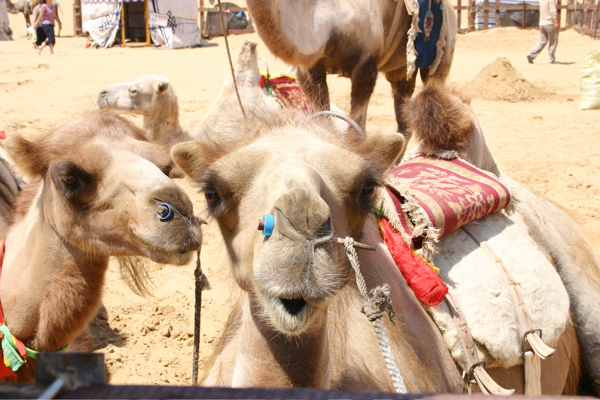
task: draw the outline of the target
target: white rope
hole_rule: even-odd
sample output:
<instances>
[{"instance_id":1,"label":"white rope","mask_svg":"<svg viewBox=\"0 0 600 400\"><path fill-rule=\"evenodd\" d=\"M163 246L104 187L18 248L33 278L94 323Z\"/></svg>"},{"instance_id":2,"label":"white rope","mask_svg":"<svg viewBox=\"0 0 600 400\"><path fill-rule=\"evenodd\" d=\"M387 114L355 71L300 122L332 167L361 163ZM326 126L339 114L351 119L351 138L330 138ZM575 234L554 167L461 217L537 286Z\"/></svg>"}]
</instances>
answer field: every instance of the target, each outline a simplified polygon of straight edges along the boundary
<instances>
[{"instance_id":1,"label":"white rope","mask_svg":"<svg viewBox=\"0 0 600 400\"><path fill-rule=\"evenodd\" d=\"M396 360L392 352L381 318L386 308L391 307L390 292L389 285L386 284L375 288L368 294L365 280L360 271L360 267L357 254L354 245L354 240L350 237L346 237L344 243L346 253L351 265L355 272L357 285L364 301L363 306L361 311L365 314L372 324L380 345L383 357L385 361L390 375L395 387L397 393L407 393L406 387L397 365Z\"/></svg>"}]
</instances>

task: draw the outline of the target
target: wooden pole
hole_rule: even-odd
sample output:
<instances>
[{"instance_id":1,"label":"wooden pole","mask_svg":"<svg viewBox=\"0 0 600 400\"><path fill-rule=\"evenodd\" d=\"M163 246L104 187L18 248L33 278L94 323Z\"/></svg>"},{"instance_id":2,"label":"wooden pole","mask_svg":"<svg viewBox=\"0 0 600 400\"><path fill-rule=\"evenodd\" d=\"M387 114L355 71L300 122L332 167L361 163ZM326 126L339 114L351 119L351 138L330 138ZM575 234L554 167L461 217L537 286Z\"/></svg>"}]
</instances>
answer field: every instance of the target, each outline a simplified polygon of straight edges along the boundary
<instances>
[{"instance_id":1,"label":"wooden pole","mask_svg":"<svg viewBox=\"0 0 600 400\"><path fill-rule=\"evenodd\" d=\"M73 20L74 32L74 36L81 36L82 32L82 19L81 0L74 0L73 7Z\"/></svg>"},{"instance_id":2,"label":"wooden pole","mask_svg":"<svg viewBox=\"0 0 600 400\"><path fill-rule=\"evenodd\" d=\"M559 29L560 31L561 17L561 12L562 4L562 0L557 0L557 17L559 25Z\"/></svg>"},{"instance_id":3,"label":"wooden pole","mask_svg":"<svg viewBox=\"0 0 600 400\"><path fill-rule=\"evenodd\" d=\"M522 28L525 28L525 23L526 5L525 0L523 0L522 9Z\"/></svg>"},{"instance_id":4,"label":"wooden pole","mask_svg":"<svg viewBox=\"0 0 600 400\"><path fill-rule=\"evenodd\" d=\"M460 30L461 24L461 0L457 0L457 26Z\"/></svg>"},{"instance_id":5,"label":"wooden pole","mask_svg":"<svg viewBox=\"0 0 600 400\"><path fill-rule=\"evenodd\" d=\"M500 27L501 26L500 17L500 0L495 0L495 25L496 27Z\"/></svg>"},{"instance_id":6,"label":"wooden pole","mask_svg":"<svg viewBox=\"0 0 600 400\"><path fill-rule=\"evenodd\" d=\"M204 16L204 0L199 0L199 8L201 11L199 12L200 18L200 22L201 36L204 36L205 32L205 28L206 24Z\"/></svg>"},{"instance_id":7,"label":"wooden pole","mask_svg":"<svg viewBox=\"0 0 600 400\"><path fill-rule=\"evenodd\" d=\"M596 40L596 32L598 29L598 20L599 20L598 16L598 12L600 12L600 0L597 0L596 7L596 18L594 18L594 40Z\"/></svg>"},{"instance_id":8,"label":"wooden pole","mask_svg":"<svg viewBox=\"0 0 600 400\"><path fill-rule=\"evenodd\" d=\"M149 15L149 11L148 0L144 0L144 14L145 22L146 40L146 44L148 45L152 44L151 36L150 34Z\"/></svg>"},{"instance_id":9,"label":"wooden pole","mask_svg":"<svg viewBox=\"0 0 600 400\"><path fill-rule=\"evenodd\" d=\"M489 0L484 0L484 25L483 29L488 29L489 25L489 9L488 11L489 4Z\"/></svg>"}]
</instances>

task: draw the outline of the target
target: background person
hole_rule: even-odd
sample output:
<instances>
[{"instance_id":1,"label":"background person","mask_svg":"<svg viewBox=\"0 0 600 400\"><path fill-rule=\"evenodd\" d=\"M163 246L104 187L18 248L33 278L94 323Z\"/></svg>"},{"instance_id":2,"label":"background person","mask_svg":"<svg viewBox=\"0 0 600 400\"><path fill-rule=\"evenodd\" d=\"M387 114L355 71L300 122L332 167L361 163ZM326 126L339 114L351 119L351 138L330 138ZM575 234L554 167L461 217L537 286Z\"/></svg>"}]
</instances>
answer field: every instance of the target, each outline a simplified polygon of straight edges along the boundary
<instances>
[{"instance_id":1,"label":"background person","mask_svg":"<svg viewBox=\"0 0 600 400\"><path fill-rule=\"evenodd\" d=\"M56 6L53 4L53 0L46 0L45 4L42 4L40 8L38 20L34 26L36 28L41 24L43 31L47 38L45 42L39 46L39 54L41 54L44 48L48 46L52 55L54 55L55 36L54 31L54 21L56 20L59 25L59 29L63 26L58 15Z\"/></svg>"},{"instance_id":2,"label":"background person","mask_svg":"<svg viewBox=\"0 0 600 400\"><path fill-rule=\"evenodd\" d=\"M533 64L533 61L540 53L548 42L549 40L549 59L550 63L555 63L555 53L558 41L559 23L557 16L556 0L540 0L539 22L540 30L540 40L533 48L527 56L528 62Z\"/></svg>"},{"instance_id":3,"label":"background person","mask_svg":"<svg viewBox=\"0 0 600 400\"><path fill-rule=\"evenodd\" d=\"M35 7L34 7L32 11L33 17L33 26L38 26L35 28L36 38L34 46L37 50L41 44L47 39L46 35L44 32L40 22L40 13L41 5L46 3L46 0L39 0Z\"/></svg>"}]
</instances>

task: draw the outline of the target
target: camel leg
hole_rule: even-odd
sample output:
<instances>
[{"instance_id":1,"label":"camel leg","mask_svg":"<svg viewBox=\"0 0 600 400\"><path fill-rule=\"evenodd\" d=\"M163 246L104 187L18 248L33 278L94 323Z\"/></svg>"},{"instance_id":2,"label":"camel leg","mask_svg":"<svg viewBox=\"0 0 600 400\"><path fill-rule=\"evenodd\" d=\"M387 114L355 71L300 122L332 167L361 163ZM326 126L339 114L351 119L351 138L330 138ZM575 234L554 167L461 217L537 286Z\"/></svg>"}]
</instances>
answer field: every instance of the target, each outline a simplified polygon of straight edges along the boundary
<instances>
[{"instance_id":1,"label":"camel leg","mask_svg":"<svg viewBox=\"0 0 600 400\"><path fill-rule=\"evenodd\" d=\"M327 82L327 75L325 66L322 60L314 66L308 69L298 68L298 80L304 92L317 111L330 110L330 103Z\"/></svg>"},{"instance_id":2,"label":"camel leg","mask_svg":"<svg viewBox=\"0 0 600 400\"><path fill-rule=\"evenodd\" d=\"M364 62L359 64L352 70L351 77L351 106L350 115L364 130L366 123L368 104L376 83L378 71L377 70L377 64L374 59L370 58Z\"/></svg>"},{"instance_id":3,"label":"camel leg","mask_svg":"<svg viewBox=\"0 0 600 400\"><path fill-rule=\"evenodd\" d=\"M417 73L414 73L410 79L406 80L406 68L403 68L386 73L386 78L390 83L392 87L394 99L394 106L396 119L398 128L398 132L404 136L407 145L411 137L411 133L407 129L407 125L402 116L404 106L407 101L412 95L415 89ZM403 153L397 159L398 163L403 155Z\"/></svg>"}]
</instances>

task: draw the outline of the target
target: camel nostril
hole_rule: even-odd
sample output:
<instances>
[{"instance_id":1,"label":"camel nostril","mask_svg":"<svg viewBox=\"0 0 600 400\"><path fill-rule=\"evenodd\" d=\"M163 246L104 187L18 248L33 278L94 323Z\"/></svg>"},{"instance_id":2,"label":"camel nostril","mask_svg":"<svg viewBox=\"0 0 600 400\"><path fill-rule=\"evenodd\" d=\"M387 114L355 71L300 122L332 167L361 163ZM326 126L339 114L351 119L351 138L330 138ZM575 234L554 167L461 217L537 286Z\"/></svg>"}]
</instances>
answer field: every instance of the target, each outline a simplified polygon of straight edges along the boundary
<instances>
[{"instance_id":1,"label":"camel nostril","mask_svg":"<svg viewBox=\"0 0 600 400\"><path fill-rule=\"evenodd\" d=\"M328 218L326 222L320 227L315 236L316 240L317 239L329 238L333 236L333 230L332 223L330 218Z\"/></svg>"},{"instance_id":2,"label":"camel nostril","mask_svg":"<svg viewBox=\"0 0 600 400\"><path fill-rule=\"evenodd\" d=\"M279 299L288 313L294 316L300 313L304 308L307 303L306 302L303 298L293 299L287 299L279 298Z\"/></svg>"}]
</instances>

